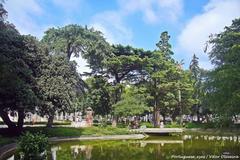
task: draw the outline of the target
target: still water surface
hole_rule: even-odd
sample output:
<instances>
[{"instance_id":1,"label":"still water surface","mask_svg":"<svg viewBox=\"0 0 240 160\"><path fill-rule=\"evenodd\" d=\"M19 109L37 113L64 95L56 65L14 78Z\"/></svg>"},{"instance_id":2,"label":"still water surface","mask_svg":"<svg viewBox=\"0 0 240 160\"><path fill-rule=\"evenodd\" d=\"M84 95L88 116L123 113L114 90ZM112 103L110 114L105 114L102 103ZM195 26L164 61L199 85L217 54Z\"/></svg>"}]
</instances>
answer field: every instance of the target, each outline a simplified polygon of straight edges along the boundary
<instances>
[{"instance_id":1,"label":"still water surface","mask_svg":"<svg viewBox=\"0 0 240 160\"><path fill-rule=\"evenodd\" d=\"M176 159L174 160L183 159L240 159L240 136L223 136L201 135L182 135L180 136L152 136L147 139L143 140L129 140L107 141L80 141L57 143L51 145L51 150L49 156L50 160L116 160L155 160ZM14 156L10 156L9 160L14 159Z\"/></svg>"}]
</instances>

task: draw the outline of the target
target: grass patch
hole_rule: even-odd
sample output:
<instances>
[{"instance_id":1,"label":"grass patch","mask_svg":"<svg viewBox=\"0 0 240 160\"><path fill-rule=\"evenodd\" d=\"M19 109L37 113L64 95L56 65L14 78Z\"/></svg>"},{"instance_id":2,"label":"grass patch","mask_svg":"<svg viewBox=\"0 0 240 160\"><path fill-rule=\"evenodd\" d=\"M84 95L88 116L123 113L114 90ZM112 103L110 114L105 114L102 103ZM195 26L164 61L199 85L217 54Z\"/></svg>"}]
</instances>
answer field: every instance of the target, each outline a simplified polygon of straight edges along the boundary
<instances>
[{"instance_id":1,"label":"grass patch","mask_svg":"<svg viewBox=\"0 0 240 160\"><path fill-rule=\"evenodd\" d=\"M80 128L61 127L45 128L47 127L27 127L23 130L25 131L29 131L32 133L41 132L49 137L69 137L74 136L91 135L95 136L108 135L116 135L125 134L129 134L129 133L128 129L124 128L115 128L108 126L106 127L98 127Z\"/></svg>"},{"instance_id":2,"label":"grass patch","mask_svg":"<svg viewBox=\"0 0 240 160\"><path fill-rule=\"evenodd\" d=\"M48 137L68 137L87 136L94 136L113 135L123 135L130 134L129 130L126 128L114 128L110 126L106 126L108 127L98 127L80 128L61 127L46 128L48 127L26 127L24 128L24 132L30 131L28 132L33 133L40 133L44 134ZM16 139L19 137L10 137L0 136L0 146L11 143L16 142Z\"/></svg>"},{"instance_id":3,"label":"grass patch","mask_svg":"<svg viewBox=\"0 0 240 160\"><path fill-rule=\"evenodd\" d=\"M189 122L191 123L187 123L185 127L186 128L190 128L188 129L193 128L205 128L205 124L197 123Z\"/></svg>"},{"instance_id":4,"label":"grass patch","mask_svg":"<svg viewBox=\"0 0 240 160\"><path fill-rule=\"evenodd\" d=\"M221 136L231 136L240 135L240 129L231 129L227 128L217 129L206 129L200 128L198 129L193 130L191 129L185 129L184 134L199 135L214 135L218 136L216 135Z\"/></svg>"},{"instance_id":5,"label":"grass patch","mask_svg":"<svg viewBox=\"0 0 240 160\"><path fill-rule=\"evenodd\" d=\"M163 127L168 128L182 128L182 125L181 125L176 122L171 122L173 123L167 124Z\"/></svg>"},{"instance_id":6,"label":"grass patch","mask_svg":"<svg viewBox=\"0 0 240 160\"><path fill-rule=\"evenodd\" d=\"M152 123L148 122L142 122L141 121L140 126L146 126L148 128L154 128L154 125Z\"/></svg>"}]
</instances>

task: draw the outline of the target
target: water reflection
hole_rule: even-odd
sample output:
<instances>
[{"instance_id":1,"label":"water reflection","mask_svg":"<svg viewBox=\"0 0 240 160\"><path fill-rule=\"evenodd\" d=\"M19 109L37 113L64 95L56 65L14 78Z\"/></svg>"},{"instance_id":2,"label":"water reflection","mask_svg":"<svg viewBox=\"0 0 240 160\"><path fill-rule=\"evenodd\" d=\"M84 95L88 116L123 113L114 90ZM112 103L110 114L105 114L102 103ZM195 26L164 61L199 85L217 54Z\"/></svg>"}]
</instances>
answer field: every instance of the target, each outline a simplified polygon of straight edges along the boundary
<instances>
[{"instance_id":1,"label":"water reflection","mask_svg":"<svg viewBox=\"0 0 240 160\"><path fill-rule=\"evenodd\" d=\"M178 156L195 156L195 160L197 156L203 156L208 155L212 157L217 156L225 155L229 156L240 156L240 136L225 136L203 135L192 135L188 135L176 136L154 137L150 137L145 140L132 140L128 141L124 140L120 141L85 141L67 142L55 144L52 145L48 159L51 160L78 160L133 160L153 160L176 159L183 159ZM13 155L11 158L14 159ZM210 158L205 158L206 159L212 159Z\"/></svg>"},{"instance_id":2,"label":"water reflection","mask_svg":"<svg viewBox=\"0 0 240 160\"><path fill-rule=\"evenodd\" d=\"M87 159L85 160L90 160L92 156L92 154L91 154L93 146L89 145L72 145L74 146L70 146L72 154L75 159L78 157L79 157L79 155L83 154L83 156Z\"/></svg>"},{"instance_id":3,"label":"water reflection","mask_svg":"<svg viewBox=\"0 0 240 160\"><path fill-rule=\"evenodd\" d=\"M222 141L220 140L224 141L228 140L229 141L238 142L236 141L240 142L240 136L221 136L205 135L196 136L190 135L183 135L182 138L184 140L189 140L193 139L198 140L199 138L204 140L206 141L210 140L208 141L215 141L213 140Z\"/></svg>"}]
</instances>

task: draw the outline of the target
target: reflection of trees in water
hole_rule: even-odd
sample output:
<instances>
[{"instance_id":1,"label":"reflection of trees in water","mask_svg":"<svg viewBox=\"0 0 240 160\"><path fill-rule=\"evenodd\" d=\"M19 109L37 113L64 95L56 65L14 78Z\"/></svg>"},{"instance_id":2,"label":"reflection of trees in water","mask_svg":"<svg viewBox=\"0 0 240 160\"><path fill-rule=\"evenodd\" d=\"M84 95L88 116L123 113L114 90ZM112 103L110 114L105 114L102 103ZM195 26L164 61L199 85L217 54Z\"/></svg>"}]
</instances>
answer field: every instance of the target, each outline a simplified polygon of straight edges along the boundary
<instances>
[{"instance_id":1,"label":"reflection of trees in water","mask_svg":"<svg viewBox=\"0 0 240 160\"><path fill-rule=\"evenodd\" d=\"M61 150L61 147L59 146L53 146L55 147L51 147L51 160L57 160L57 151Z\"/></svg>"},{"instance_id":2,"label":"reflection of trees in water","mask_svg":"<svg viewBox=\"0 0 240 160\"><path fill-rule=\"evenodd\" d=\"M61 147L61 149L55 149L57 156L57 160L67 159L90 160L121 160L125 159L138 160L148 160L171 159L171 155L213 155L220 155L224 152L228 152L232 154L238 153L240 148L240 144L237 136L217 136L197 135L188 136L190 135L184 135L177 138L172 137L164 139L135 140L131 141L95 141L89 142L89 141L78 143L80 142L72 142L59 144ZM56 160L53 157L52 160Z\"/></svg>"},{"instance_id":3,"label":"reflection of trees in water","mask_svg":"<svg viewBox=\"0 0 240 160\"><path fill-rule=\"evenodd\" d=\"M92 154L92 150L93 146L91 145L64 145L64 143L57 146L55 146L51 147L51 153L49 158L47 159L54 160L68 160L72 159L85 160L91 160Z\"/></svg>"},{"instance_id":4,"label":"reflection of trees in water","mask_svg":"<svg viewBox=\"0 0 240 160\"><path fill-rule=\"evenodd\" d=\"M75 159L79 158L83 158L83 157L87 159L85 160L90 160L92 156L92 152L93 146L91 145L72 145L74 146L70 146L72 154Z\"/></svg>"}]
</instances>

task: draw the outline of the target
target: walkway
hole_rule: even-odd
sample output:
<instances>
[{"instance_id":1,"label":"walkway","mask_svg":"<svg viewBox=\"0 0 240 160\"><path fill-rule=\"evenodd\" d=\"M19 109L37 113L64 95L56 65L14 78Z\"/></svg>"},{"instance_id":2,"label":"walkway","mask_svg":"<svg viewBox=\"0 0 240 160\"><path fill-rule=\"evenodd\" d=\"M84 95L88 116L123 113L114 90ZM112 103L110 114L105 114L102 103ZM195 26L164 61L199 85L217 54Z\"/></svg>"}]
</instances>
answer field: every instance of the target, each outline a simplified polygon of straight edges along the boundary
<instances>
[{"instance_id":1,"label":"walkway","mask_svg":"<svg viewBox=\"0 0 240 160\"><path fill-rule=\"evenodd\" d=\"M140 129L132 129L131 131L138 133L154 134L165 134L178 133L182 133L183 131L183 129L179 128L142 128Z\"/></svg>"}]
</instances>

